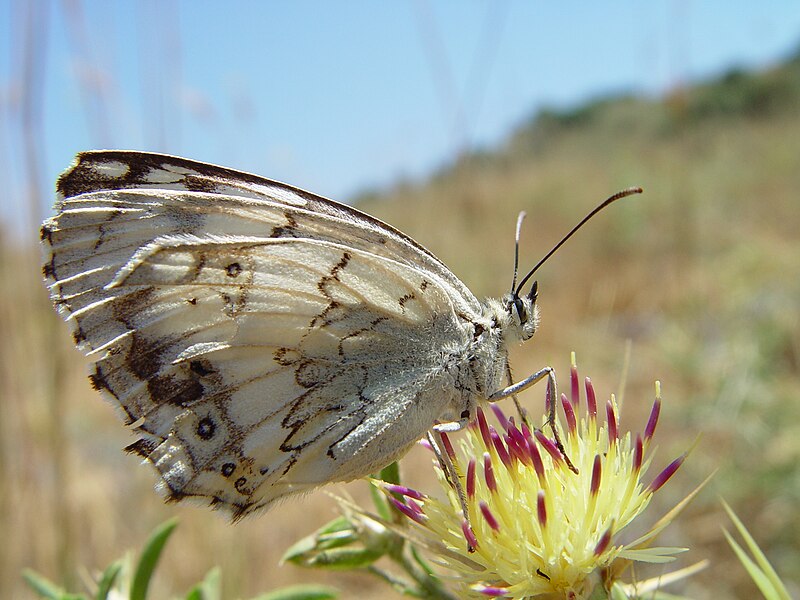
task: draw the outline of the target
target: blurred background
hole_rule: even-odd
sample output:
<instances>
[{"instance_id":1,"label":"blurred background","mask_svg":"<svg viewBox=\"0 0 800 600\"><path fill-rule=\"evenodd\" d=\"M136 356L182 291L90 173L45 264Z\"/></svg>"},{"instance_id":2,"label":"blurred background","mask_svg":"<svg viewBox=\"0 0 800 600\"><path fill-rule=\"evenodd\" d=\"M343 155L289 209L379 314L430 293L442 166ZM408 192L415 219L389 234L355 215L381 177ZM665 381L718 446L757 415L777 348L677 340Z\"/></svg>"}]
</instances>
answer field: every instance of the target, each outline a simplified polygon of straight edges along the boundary
<instances>
[{"instance_id":1,"label":"blurred background","mask_svg":"<svg viewBox=\"0 0 800 600\"><path fill-rule=\"evenodd\" d=\"M623 201L600 216L539 272L542 325L534 340L511 354L518 377L550 363L565 381L572 349L602 398L623 396L622 427L641 431L659 378L664 396L656 470L699 440L688 461L650 506L651 523L715 470L716 475L686 513L662 535L661 544L690 547L677 566L711 558L708 570L671 589L695 598L751 598L757 593L725 541L720 496L732 504L794 594L800 593L800 176L800 10L796 2L618 2L557 9L558 3L494 2L272 2L0 0L0 533L0 597L29 597L19 573L28 566L76 590L100 567L142 543L148 532L171 515L181 519L156 580L154 598L182 594L216 564L221 567L226 598L246 597L289 583L312 580L336 585L348 599L392 594L367 575L308 572L277 562L287 546L337 515L333 500L319 492L233 526L204 508L165 506L152 490L154 472L120 450L133 440L86 380L86 362L72 346L67 326L57 320L41 283L37 225L51 213L54 180L80 149L121 148L166 152L262 174L349 203L392 223L435 252L480 296L502 294L511 282L515 215L526 209L521 251L523 269L529 267L596 203L625 186L642 185L646 195ZM412 483L431 489L430 457L415 449L403 463ZM522 399L531 411L543 406L543 390L532 389ZM368 501L365 482L343 488L361 502Z\"/></svg>"}]
</instances>

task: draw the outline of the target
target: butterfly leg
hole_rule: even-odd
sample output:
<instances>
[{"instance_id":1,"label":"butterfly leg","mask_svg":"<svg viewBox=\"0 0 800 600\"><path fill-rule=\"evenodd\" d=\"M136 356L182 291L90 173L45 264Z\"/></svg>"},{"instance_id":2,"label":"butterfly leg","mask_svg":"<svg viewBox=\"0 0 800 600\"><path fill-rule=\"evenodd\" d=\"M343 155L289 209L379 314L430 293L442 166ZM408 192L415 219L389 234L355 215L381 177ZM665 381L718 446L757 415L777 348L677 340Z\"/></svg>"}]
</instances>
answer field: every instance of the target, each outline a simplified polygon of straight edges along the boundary
<instances>
[{"instance_id":1,"label":"butterfly leg","mask_svg":"<svg viewBox=\"0 0 800 600\"><path fill-rule=\"evenodd\" d=\"M528 412L521 404L516 394L512 394L512 399L518 414L522 422L531 428L532 426L528 418ZM510 365L507 361L506 363L506 374L507 380L509 385L513 385L513 377Z\"/></svg>"},{"instance_id":2,"label":"butterfly leg","mask_svg":"<svg viewBox=\"0 0 800 600\"><path fill-rule=\"evenodd\" d=\"M469 423L469 419L463 418L456 421L442 423L438 423L432 426L432 430L439 432L443 432L447 433L459 431L467 427Z\"/></svg>"},{"instance_id":3,"label":"butterfly leg","mask_svg":"<svg viewBox=\"0 0 800 600\"><path fill-rule=\"evenodd\" d=\"M548 424L553 433L556 445L564 458L570 470L577 474L578 471L569 458L562 443L556 422L557 385L554 371L552 367L545 367L519 382L508 386L491 394L487 399L491 403L514 395L524 390L545 378L547 379L549 401L548 412Z\"/></svg>"},{"instance_id":4,"label":"butterfly leg","mask_svg":"<svg viewBox=\"0 0 800 600\"><path fill-rule=\"evenodd\" d=\"M461 483L458 471L450 456L445 449L446 447L443 441L441 431L434 428L427 433L427 438L436 456L449 483L456 491L465 521L470 530L472 529L470 520L465 491ZM476 549L468 544L468 552L473 553Z\"/></svg>"}]
</instances>

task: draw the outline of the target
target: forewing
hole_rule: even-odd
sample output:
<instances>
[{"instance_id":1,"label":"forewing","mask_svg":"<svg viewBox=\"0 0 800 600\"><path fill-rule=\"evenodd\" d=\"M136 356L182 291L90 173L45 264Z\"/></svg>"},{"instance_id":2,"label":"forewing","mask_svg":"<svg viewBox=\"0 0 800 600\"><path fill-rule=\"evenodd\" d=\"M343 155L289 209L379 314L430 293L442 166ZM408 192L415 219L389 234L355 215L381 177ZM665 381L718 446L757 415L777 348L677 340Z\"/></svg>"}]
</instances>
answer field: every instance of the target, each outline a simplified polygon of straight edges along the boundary
<instances>
[{"instance_id":1,"label":"forewing","mask_svg":"<svg viewBox=\"0 0 800 600\"><path fill-rule=\"evenodd\" d=\"M198 195L197 206L184 202L185 195L169 196L178 200L178 204L166 203L165 210L174 220L181 219L179 231L196 232L199 228L208 232L273 237L297 237L331 241L379 255L430 273L445 283L454 303L467 313L481 314L480 303L463 283L434 255L411 238L389 225L356 209L297 188L248 173L168 155L130 151L93 151L77 154L75 165L58 180L58 192L64 198L95 192L111 192L123 190L154 190L161 196L163 191L209 193L213 199L203 201ZM214 196L220 199L216 209L207 205L215 203Z\"/></svg>"},{"instance_id":2,"label":"forewing","mask_svg":"<svg viewBox=\"0 0 800 600\"><path fill-rule=\"evenodd\" d=\"M43 240L50 254L44 268L55 304L73 328L75 340L95 361L92 384L114 399L127 423L142 437L129 448L151 461L161 473L161 487L169 498L202 497L238 517L283 496L330 481L352 479L390 462L433 423L448 401L446 394L429 394L432 385L443 387L443 359L431 341L458 343L463 336L450 286L431 273L354 246L310 236L255 236L248 220L272 223L286 208L275 203L251 205L237 197L205 192L139 190L88 192L62 200L58 215L43 225ZM302 217L314 225L313 212Z\"/></svg>"}]
</instances>

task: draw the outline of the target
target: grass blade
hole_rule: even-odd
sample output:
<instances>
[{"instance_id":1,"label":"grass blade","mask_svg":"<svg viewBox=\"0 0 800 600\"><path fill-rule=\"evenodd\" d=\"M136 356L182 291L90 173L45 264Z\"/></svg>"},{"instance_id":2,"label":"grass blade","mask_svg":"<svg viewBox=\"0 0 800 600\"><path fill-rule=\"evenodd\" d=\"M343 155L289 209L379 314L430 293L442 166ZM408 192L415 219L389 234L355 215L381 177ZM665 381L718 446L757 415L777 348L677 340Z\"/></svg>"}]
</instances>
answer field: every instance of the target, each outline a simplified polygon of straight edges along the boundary
<instances>
[{"instance_id":1,"label":"grass blade","mask_svg":"<svg viewBox=\"0 0 800 600\"><path fill-rule=\"evenodd\" d=\"M130 600L145 600L147 596L147 591L151 578L167 540L170 536L177 525L177 520L171 519L161 525L152 533L145 546L135 571L131 586L130 595Z\"/></svg>"}]
</instances>

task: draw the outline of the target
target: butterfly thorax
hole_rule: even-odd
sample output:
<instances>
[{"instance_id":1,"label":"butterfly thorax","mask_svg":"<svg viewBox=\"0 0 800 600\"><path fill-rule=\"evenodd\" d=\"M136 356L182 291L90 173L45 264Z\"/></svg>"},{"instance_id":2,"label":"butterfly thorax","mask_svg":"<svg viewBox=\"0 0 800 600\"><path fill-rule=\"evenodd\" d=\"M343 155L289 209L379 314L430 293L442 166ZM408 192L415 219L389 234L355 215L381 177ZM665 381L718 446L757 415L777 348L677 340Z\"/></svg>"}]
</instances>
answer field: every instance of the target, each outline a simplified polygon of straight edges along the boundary
<instances>
[{"instance_id":1,"label":"butterfly thorax","mask_svg":"<svg viewBox=\"0 0 800 600\"><path fill-rule=\"evenodd\" d=\"M471 321L473 339L458 360L454 389L461 390L463 411L473 417L475 406L503 387L507 371L508 349L509 345L530 339L537 328L539 315L535 300L526 297L522 298L510 294L501 299L489 298L482 303L482 316Z\"/></svg>"}]
</instances>

